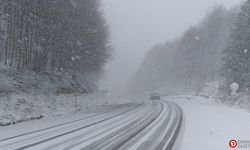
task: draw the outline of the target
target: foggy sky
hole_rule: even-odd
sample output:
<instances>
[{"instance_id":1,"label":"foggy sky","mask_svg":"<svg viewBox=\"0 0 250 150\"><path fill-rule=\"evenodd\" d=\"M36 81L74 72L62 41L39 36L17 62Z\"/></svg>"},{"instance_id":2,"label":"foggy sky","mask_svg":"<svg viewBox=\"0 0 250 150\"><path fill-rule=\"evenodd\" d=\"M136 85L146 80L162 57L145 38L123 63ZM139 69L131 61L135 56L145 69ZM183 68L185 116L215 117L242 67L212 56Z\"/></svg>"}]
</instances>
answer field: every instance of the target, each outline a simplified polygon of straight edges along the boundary
<instances>
[{"instance_id":1,"label":"foggy sky","mask_svg":"<svg viewBox=\"0 0 250 150\"><path fill-rule=\"evenodd\" d=\"M213 6L220 4L228 8L239 5L242 0L103 0L103 9L109 25L111 34L111 43L114 49L112 59L113 59L106 67L106 78L103 83L103 88L105 88L117 92L116 90L122 88L135 72L142 60L146 52L154 45L160 43L164 43L168 40L172 40L180 35L189 27L198 23L208 11L212 9Z\"/></svg>"}]
</instances>

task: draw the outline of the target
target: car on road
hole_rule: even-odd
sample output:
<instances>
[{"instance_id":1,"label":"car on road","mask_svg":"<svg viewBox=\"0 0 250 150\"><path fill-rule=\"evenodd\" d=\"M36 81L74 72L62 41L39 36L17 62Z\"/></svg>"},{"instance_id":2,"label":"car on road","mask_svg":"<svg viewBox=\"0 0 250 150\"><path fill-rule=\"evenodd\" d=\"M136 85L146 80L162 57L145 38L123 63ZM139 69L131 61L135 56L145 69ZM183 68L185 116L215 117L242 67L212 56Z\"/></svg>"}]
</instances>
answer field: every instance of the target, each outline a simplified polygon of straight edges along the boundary
<instances>
[{"instance_id":1,"label":"car on road","mask_svg":"<svg viewBox=\"0 0 250 150\"><path fill-rule=\"evenodd\" d=\"M161 100L161 97L159 93L151 93L150 96L150 100Z\"/></svg>"}]
</instances>

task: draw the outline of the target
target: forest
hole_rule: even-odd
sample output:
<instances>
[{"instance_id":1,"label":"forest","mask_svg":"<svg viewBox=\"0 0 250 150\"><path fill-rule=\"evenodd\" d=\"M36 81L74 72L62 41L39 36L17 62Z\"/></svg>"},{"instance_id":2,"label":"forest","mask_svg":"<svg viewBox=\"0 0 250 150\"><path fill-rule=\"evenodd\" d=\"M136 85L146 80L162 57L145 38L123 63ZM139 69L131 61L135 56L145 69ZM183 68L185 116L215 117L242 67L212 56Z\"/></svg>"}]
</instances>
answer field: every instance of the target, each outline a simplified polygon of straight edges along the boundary
<instances>
[{"instance_id":1,"label":"forest","mask_svg":"<svg viewBox=\"0 0 250 150\"><path fill-rule=\"evenodd\" d=\"M102 12L99 0L92 0L90 1L82 0L5 0L0 0L0 63L16 72L29 71L36 74L59 74L72 75L75 80L77 74L80 78L86 74L92 73L95 74L91 82L95 82L103 73L103 67L109 57L109 51L110 47L108 43L108 28Z\"/></svg>"},{"instance_id":2,"label":"forest","mask_svg":"<svg viewBox=\"0 0 250 150\"><path fill-rule=\"evenodd\" d=\"M209 84L217 84L218 89L217 90L220 94L232 96L231 93L232 88L231 84L236 84L237 95L249 93L250 81L250 61L249 56L250 42L249 34L250 36L250 1L246 1L239 7L228 9L218 6L214 7L204 18L199 24L188 29L178 38L172 41L169 41L163 44L159 44L153 47L147 54L132 80L131 85L131 91L135 91L139 93L145 93L155 91L165 92L165 94L174 93L172 92L179 93L188 92L201 93L204 88Z\"/></svg>"}]
</instances>

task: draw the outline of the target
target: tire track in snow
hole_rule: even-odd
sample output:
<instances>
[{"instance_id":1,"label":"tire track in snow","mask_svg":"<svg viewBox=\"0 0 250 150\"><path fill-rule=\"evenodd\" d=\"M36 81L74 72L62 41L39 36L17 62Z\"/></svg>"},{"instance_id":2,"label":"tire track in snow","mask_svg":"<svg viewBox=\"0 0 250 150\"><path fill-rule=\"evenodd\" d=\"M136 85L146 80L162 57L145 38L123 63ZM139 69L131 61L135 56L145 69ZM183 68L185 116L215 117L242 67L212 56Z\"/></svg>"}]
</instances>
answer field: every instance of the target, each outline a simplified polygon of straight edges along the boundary
<instances>
[{"instance_id":1,"label":"tire track in snow","mask_svg":"<svg viewBox=\"0 0 250 150\"><path fill-rule=\"evenodd\" d=\"M118 111L112 110L106 112L103 112L75 120L71 122L67 122L47 128L8 138L0 140L0 146L2 141L5 142L20 138L20 140L12 144L7 144L3 147L0 147L1 150L18 149L16 150L25 149L42 149L46 150L61 149L70 150L68 149L97 150L123 150L127 149L150 150L154 149L157 150L171 150L173 147L177 139L182 125L183 117L181 108L172 102L158 101L154 101L143 105L139 105L132 108ZM41 132L45 132L43 137L41 136L29 137L29 139L22 139L23 136L30 135ZM65 126L69 126L67 130L59 129L54 133L49 133L50 129L54 128L56 129ZM87 122L87 124L81 124L82 121L87 120L92 117L96 119L91 122ZM95 118L98 114L101 115L99 119Z\"/></svg>"}]
</instances>

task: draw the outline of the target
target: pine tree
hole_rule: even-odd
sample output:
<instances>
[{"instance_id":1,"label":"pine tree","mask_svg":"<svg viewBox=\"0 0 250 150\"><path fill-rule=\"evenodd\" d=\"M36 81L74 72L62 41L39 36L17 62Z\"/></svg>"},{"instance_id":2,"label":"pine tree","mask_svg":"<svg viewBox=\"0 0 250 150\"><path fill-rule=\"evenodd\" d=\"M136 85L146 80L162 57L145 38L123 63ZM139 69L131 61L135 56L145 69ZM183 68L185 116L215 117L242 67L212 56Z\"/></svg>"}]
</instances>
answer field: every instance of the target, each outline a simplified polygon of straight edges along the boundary
<instances>
[{"instance_id":1,"label":"pine tree","mask_svg":"<svg viewBox=\"0 0 250 150\"><path fill-rule=\"evenodd\" d=\"M242 6L236 22L231 34L231 41L230 43L224 51L224 56L223 61L224 59L224 65L222 71L222 76L224 76L226 80L226 85L228 88L230 84L234 82L238 83L240 87L239 91L242 91L247 90L250 86L250 0L247 0Z\"/></svg>"}]
</instances>

